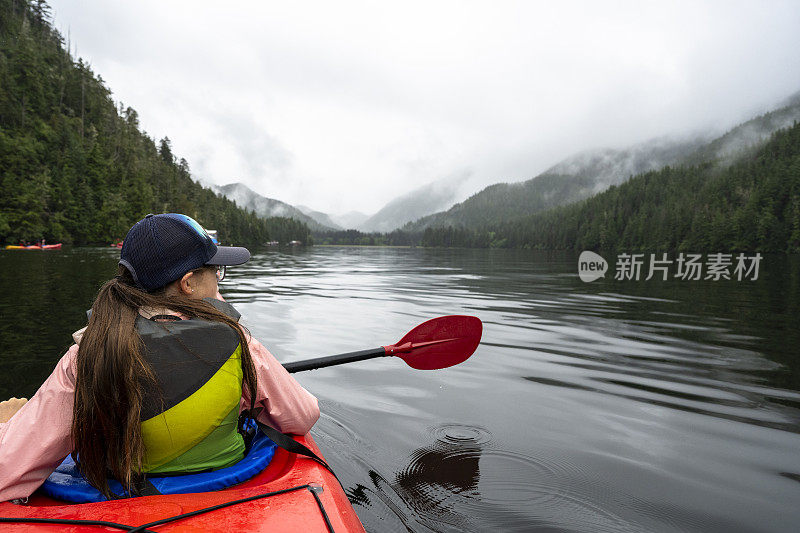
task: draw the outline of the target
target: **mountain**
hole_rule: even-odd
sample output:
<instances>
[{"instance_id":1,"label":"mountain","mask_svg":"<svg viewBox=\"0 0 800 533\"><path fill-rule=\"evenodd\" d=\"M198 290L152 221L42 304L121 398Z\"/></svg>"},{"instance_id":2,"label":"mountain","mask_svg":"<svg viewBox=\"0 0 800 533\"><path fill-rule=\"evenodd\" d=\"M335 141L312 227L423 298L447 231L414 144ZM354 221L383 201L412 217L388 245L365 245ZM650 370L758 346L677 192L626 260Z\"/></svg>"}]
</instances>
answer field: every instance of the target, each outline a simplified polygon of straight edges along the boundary
<instances>
[{"instance_id":1,"label":"mountain","mask_svg":"<svg viewBox=\"0 0 800 533\"><path fill-rule=\"evenodd\" d=\"M330 215L331 220L343 229L354 229L358 227L371 216L357 211L351 211L346 213L337 215Z\"/></svg>"},{"instance_id":2,"label":"mountain","mask_svg":"<svg viewBox=\"0 0 800 533\"><path fill-rule=\"evenodd\" d=\"M700 137L694 139L677 141L669 138L657 138L623 150L605 149L590 150L571 156L545 171L542 175L556 175L583 177L592 181L597 192L613 185L621 183L634 175L676 164L693 154L699 145L705 145L710 139Z\"/></svg>"},{"instance_id":3,"label":"mountain","mask_svg":"<svg viewBox=\"0 0 800 533\"><path fill-rule=\"evenodd\" d=\"M310 216L305 214L300 210L290 205L280 201L262 196L250 189L242 183L234 183L222 186L214 186L212 190L232 201L241 208L253 212L261 218L278 217L290 218L305 223L313 231L330 231L334 228L323 225Z\"/></svg>"},{"instance_id":4,"label":"mountain","mask_svg":"<svg viewBox=\"0 0 800 533\"><path fill-rule=\"evenodd\" d=\"M300 205L296 205L296 209L300 210L305 215L310 217L320 224L326 227L334 229L344 229L333 221L330 216L322 212L316 211L308 207Z\"/></svg>"},{"instance_id":5,"label":"mountain","mask_svg":"<svg viewBox=\"0 0 800 533\"><path fill-rule=\"evenodd\" d=\"M428 227L449 226L460 226L475 228L516 218L585 199L636 174L674 164L693 153L697 146L697 140L679 141L664 138L649 141L624 150L601 149L582 152L564 160L536 177L523 182L511 183L500 183L489 186L446 211L432 214L405 225L403 231L419 232Z\"/></svg>"},{"instance_id":6,"label":"mountain","mask_svg":"<svg viewBox=\"0 0 800 533\"><path fill-rule=\"evenodd\" d=\"M389 232L400 227L409 222L452 205L458 198L460 190L465 180L469 177L469 173L449 176L414 190L388 203L376 213L360 224L356 229L367 232Z\"/></svg>"},{"instance_id":7,"label":"mountain","mask_svg":"<svg viewBox=\"0 0 800 533\"><path fill-rule=\"evenodd\" d=\"M587 177L552 174L543 174L535 179L520 183L509 184L505 183L491 185L463 202L455 205L447 211L433 214L406 225L401 229L411 232L419 232L428 227L453 226L477 227L523 216L552 207L569 203L588 197L598 192L594 181Z\"/></svg>"},{"instance_id":8,"label":"mountain","mask_svg":"<svg viewBox=\"0 0 800 533\"><path fill-rule=\"evenodd\" d=\"M580 201L627 180L630 176L670 166L693 165L709 161L730 164L749 151L757 149L776 131L787 127L800 120L800 92L787 101L784 107L745 122L718 138L712 140L702 137L686 140L655 139L624 150L601 149L584 152L568 158L536 177L521 183L501 183L490 186L446 211L432 214L405 225L402 230L418 233L429 227L460 226L473 229L537 213L555 207Z\"/></svg>"},{"instance_id":9,"label":"mountain","mask_svg":"<svg viewBox=\"0 0 800 533\"><path fill-rule=\"evenodd\" d=\"M691 166L668 167L638 175L584 201L474 230L462 227L426 228L421 243L426 246L460 246L587 250L609 250L628 253L673 252L672 260L677 252L708 252L706 266L719 252L719 263L728 263L731 279L736 279L734 269L740 252L753 259L755 252L800 253L800 123L795 122L793 126L774 133L768 142L746 153L730 165L724 158Z\"/></svg>"}]
</instances>

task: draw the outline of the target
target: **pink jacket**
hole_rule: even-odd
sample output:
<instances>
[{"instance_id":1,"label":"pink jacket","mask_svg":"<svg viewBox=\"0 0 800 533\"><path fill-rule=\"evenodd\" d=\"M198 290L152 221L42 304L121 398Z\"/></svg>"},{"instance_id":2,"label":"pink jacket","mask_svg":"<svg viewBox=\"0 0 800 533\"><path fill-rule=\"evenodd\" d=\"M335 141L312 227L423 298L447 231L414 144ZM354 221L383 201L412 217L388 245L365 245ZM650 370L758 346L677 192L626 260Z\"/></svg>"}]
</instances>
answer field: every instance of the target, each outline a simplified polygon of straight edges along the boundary
<instances>
[{"instance_id":1,"label":"pink jacket","mask_svg":"<svg viewBox=\"0 0 800 533\"><path fill-rule=\"evenodd\" d=\"M27 497L35 491L74 448L70 437L75 384L75 364L78 348L76 343L63 356L52 373L31 399L7 423L0 423L0 501ZM306 434L318 419L320 415L317 399L303 388L259 341L249 337L248 346L255 366L258 380L255 408L262 407L258 420L285 433ZM250 408L249 394L244 387L239 411ZM75 342L80 342L78 334Z\"/></svg>"}]
</instances>

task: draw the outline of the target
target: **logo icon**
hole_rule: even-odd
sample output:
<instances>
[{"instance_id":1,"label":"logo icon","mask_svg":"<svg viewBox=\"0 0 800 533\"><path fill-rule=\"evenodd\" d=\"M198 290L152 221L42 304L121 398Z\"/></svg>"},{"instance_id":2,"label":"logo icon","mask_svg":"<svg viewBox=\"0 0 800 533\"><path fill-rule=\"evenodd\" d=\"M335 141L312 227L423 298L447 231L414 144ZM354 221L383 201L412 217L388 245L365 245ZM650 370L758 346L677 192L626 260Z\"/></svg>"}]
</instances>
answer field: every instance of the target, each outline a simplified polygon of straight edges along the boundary
<instances>
[{"instance_id":1,"label":"logo icon","mask_svg":"<svg viewBox=\"0 0 800 533\"><path fill-rule=\"evenodd\" d=\"M585 282L591 282L603 277L608 269L608 264L603 257L591 251L584 251L579 255L578 266L578 274L581 280Z\"/></svg>"}]
</instances>

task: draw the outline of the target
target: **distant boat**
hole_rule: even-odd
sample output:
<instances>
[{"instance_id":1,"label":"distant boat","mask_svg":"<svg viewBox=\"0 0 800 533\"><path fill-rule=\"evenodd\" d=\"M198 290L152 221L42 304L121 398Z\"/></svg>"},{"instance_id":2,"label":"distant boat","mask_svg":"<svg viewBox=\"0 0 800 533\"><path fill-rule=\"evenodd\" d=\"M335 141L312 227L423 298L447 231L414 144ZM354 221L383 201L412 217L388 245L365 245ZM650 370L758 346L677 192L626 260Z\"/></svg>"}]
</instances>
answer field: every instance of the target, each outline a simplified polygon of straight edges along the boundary
<instances>
[{"instance_id":1,"label":"distant boat","mask_svg":"<svg viewBox=\"0 0 800 533\"><path fill-rule=\"evenodd\" d=\"M298 246L302 244L302 242L297 240L293 240L289 242L290 247L291 246Z\"/></svg>"},{"instance_id":2,"label":"distant boat","mask_svg":"<svg viewBox=\"0 0 800 533\"><path fill-rule=\"evenodd\" d=\"M30 245L26 246L22 245L7 245L4 249L11 250L46 250L59 249L62 247L62 243L56 243L58 244L40 245Z\"/></svg>"},{"instance_id":3,"label":"distant boat","mask_svg":"<svg viewBox=\"0 0 800 533\"><path fill-rule=\"evenodd\" d=\"M268 246L278 246L279 244L279 242L277 241L269 241L265 244Z\"/></svg>"},{"instance_id":4,"label":"distant boat","mask_svg":"<svg viewBox=\"0 0 800 533\"><path fill-rule=\"evenodd\" d=\"M120 242L111 243L110 245L111 247L122 248L123 244L123 241L118 241Z\"/></svg>"},{"instance_id":5,"label":"distant boat","mask_svg":"<svg viewBox=\"0 0 800 533\"><path fill-rule=\"evenodd\" d=\"M215 245L219 245L217 230L206 230L206 231L209 235L211 237L212 241Z\"/></svg>"}]
</instances>

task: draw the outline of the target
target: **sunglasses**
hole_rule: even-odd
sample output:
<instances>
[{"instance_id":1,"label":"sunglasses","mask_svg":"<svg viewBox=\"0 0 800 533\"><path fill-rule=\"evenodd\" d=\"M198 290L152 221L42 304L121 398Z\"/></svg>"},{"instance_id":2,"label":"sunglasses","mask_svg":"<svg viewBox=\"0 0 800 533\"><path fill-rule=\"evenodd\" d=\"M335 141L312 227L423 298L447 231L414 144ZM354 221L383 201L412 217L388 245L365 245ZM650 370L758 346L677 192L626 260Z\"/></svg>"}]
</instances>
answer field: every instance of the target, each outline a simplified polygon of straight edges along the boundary
<instances>
[{"instance_id":1,"label":"sunglasses","mask_svg":"<svg viewBox=\"0 0 800 533\"><path fill-rule=\"evenodd\" d=\"M210 269L211 268L215 269L216 278L219 283L225 279L226 271L226 266L222 265L216 266L218 265L209 265L194 270L191 272L199 272L205 269Z\"/></svg>"}]
</instances>

